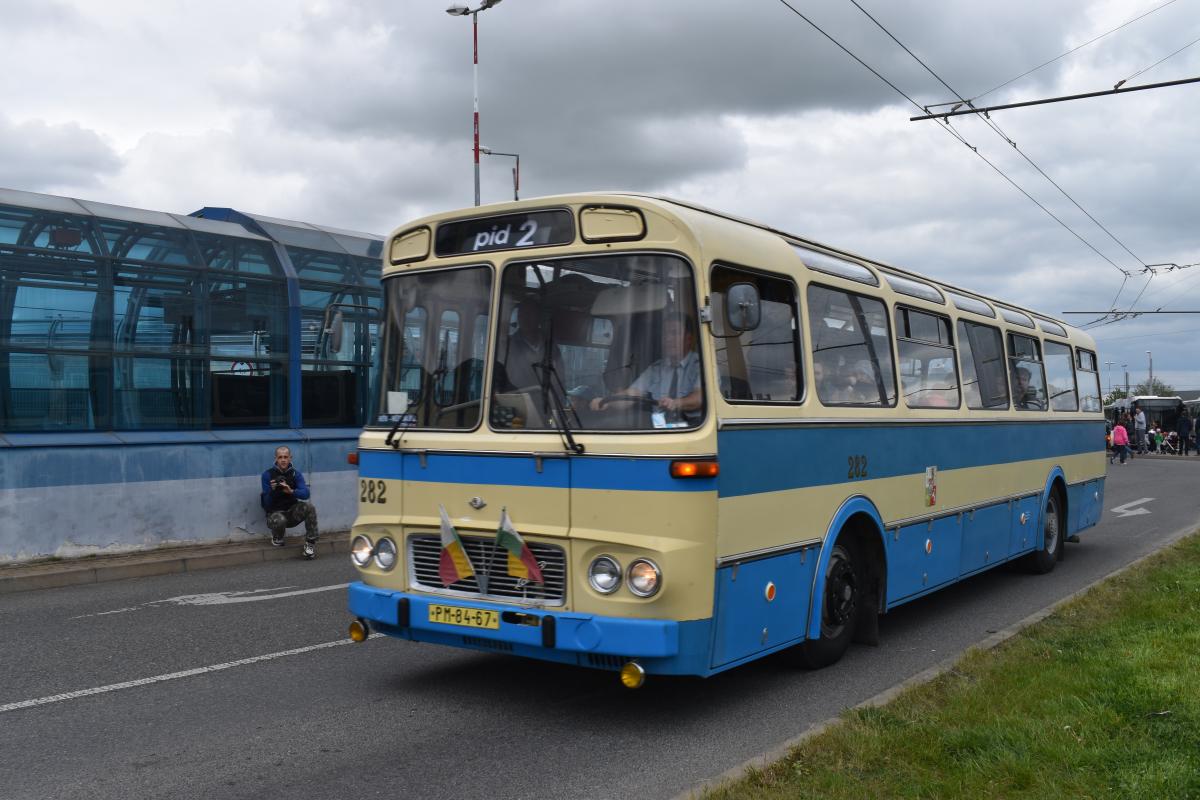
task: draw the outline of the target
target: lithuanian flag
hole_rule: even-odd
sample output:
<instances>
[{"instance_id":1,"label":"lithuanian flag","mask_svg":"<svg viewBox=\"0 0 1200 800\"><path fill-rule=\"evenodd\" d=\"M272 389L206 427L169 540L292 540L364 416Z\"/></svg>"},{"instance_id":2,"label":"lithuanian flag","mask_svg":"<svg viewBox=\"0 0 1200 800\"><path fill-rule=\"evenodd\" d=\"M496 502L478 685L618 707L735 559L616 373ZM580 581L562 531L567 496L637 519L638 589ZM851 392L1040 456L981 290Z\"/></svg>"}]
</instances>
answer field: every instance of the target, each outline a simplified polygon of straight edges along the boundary
<instances>
[{"instance_id":1,"label":"lithuanian flag","mask_svg":"<svg viewBox=\"0 0 1200 800\"><path fill-rule=\"evenodd\" d=\"M502 509L499 528L497 534L496 545L507 552L507 572L509 576L528 580L538 583L545 583L539 566L530 549L523 539L513 526L507 514L506 509Z\"/></svg>"},{"instance_id":2,"label":"lithuanian flag","mask_svg":"<svg viewBox=\"0 0 1200 800\"><path fill-rule=\"evenodd\" d=\"M448 587L455 582L474 576L475 572L463 545L443 506L439 504L439 508L441 523L441 548L439 563L439 577L443 584Z\"/></svg>"}]
</instances>

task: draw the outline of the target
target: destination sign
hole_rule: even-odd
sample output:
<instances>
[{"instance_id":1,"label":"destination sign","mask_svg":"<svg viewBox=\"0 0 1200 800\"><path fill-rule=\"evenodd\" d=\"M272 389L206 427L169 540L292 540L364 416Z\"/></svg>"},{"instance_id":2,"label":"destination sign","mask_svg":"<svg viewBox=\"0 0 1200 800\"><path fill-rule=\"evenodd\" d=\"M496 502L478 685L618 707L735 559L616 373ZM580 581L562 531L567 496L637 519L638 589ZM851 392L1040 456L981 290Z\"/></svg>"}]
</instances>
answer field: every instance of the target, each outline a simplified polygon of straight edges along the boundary
<instances>
[{"instance_id":1,"label":"destination sign","mask_svg":"<svg viewBox=\"0 0 1200 800\"><path fill-rule=\"evenodd\" d=\"M574 239L574 228L572 214L564 209L495 216L442 224L437 231L435 249L437 257L501 250L545 246L571 243Z\"/></svg>"}]
</instances>

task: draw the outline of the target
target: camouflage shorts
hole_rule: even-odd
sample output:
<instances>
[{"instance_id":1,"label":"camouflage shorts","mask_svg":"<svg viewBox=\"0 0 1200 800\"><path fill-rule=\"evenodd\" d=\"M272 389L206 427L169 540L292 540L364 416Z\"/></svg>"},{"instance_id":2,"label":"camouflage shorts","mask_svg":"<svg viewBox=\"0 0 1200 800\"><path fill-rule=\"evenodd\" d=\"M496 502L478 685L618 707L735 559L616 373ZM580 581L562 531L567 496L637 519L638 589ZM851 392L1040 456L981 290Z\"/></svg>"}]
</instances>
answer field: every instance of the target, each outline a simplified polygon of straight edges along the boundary
<instances>
[{"instance_id":1,"label":"camouflage shorts","mask_svg":"<svg viewBox=\"0 0 1200 800\"><path fill-rule=\"evenodd\" d=\"M285 511L270 512L267 516L267 524L274 538L282 538L287 528L295 526L303 522L305 526L305 540L311 542L316 542L318 537L317 514L314 506L311 502L303 501L298 501L295 505Z\"/></svg>"}]
</instances>

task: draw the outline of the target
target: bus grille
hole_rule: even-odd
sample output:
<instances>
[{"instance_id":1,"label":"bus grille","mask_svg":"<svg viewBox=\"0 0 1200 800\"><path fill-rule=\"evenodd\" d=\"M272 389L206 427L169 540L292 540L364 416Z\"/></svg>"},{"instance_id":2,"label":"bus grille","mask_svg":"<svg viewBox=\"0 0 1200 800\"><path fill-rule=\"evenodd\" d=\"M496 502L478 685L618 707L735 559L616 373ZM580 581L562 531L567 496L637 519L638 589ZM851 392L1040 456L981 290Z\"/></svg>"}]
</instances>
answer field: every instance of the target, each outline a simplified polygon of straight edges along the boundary
<instances>
[{"instance_id":1,"label":"bus grille","mask_svg":"<svg viewBox=\"0 0 1200 800\"><path fill-rule=\"evenodd\" d=\"M564 604L566 577L564 550L558 546L532 542L526 542L538 563L545 581L544 585L525 582L507 574L507 552L496 547L494 537L459 536L477 574L446 587L441 582L438 572L441 549L440 535L413 535L408 538L409 572L412 583L447 594L467 597L503 599L546 605L560 605ZM487 594L480 593L478 575L487 575Z\"/></svg>"}]
</instances>

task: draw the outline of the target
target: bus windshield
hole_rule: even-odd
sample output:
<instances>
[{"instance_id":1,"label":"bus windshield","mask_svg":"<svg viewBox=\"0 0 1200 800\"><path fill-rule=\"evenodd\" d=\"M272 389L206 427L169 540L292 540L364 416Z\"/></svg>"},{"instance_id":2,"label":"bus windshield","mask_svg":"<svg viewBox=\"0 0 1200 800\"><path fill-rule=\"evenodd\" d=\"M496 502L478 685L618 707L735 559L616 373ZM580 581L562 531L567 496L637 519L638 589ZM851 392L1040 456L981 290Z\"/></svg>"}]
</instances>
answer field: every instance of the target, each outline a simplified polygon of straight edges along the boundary
<instances>
[{"instance_id":1,"label":"bus windshield","mask_svg":"<svg viewBox=\"0 0 1200 800\"><path fill-rule=\"evenodd\" d=\"M493 271L487 266L398 275L384 281L385 313L381 362L382 370L378 411L373 417L376 425L403 425L450 429L473 429L479 423Z\"/></svg>"},{"instance_id":2,"label":"bus windshield","mask_svg":"<svg viewBox=\"0 0 1200 800\"><path fill-rule=\"evenodd\" d=\"M676 256L631 254L510 263L503 271L491 399L490 425L501 430L546 430L563 427L575 430L656 430L692 428L702 421L705 411L696 322L696 300L691 266Z\"/></svg>"}]
</instances>

